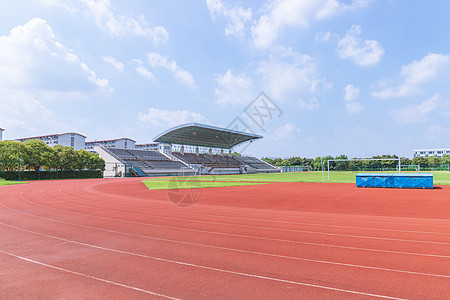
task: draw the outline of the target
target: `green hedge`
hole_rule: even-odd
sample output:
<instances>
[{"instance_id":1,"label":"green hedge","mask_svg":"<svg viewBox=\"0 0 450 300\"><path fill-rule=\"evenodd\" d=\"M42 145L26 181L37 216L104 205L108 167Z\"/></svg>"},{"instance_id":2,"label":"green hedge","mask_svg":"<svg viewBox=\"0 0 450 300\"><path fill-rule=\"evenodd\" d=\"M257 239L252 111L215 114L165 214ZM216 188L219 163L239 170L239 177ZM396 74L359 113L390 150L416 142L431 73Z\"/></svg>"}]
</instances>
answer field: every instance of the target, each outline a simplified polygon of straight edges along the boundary
<instances>
[{"instance_id":1,"label":"green hedge","mask_svg":"<svg viewBox=\"0 0 450 300\"><path fill-rule=\"evenodd\" d=\"M96 178L102 178L104 173L100 170L62 170L60 171L20 171L22 172L14 171L0 171L0 178L8 180L38 180L61 179L73 179Z\"/></svg>"}]
</instances>

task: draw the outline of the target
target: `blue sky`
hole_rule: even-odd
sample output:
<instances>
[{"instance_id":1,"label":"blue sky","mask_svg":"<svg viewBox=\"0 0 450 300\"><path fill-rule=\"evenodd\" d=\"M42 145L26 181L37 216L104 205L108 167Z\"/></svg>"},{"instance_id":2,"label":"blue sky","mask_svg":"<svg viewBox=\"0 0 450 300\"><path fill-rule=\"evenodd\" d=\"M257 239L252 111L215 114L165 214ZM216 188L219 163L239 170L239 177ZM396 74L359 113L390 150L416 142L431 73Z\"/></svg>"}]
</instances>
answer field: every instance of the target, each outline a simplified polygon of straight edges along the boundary
<instances>
[{"instance_id":1,"label":"blue sky","mask_svg":"<svg viewBox=\"0 0 450 300\"><path fill-rule=\"evenodd\" d=\"M313 157L327 154L366 157L378 154L397 154L410 157L414 148L450 147L450 41L446 35L450 28L450 1L354 0L324 0L236 1L232 0L164 1L135 0L129 1L105 0L18 0L1 6L0 16L0 127L5 128L4 139L73 131L88 136L88 140L129 137L140 143L151 142L156 135L170 127L185 123L196 122L225 127L238 117L244 120L249 130L265 137L240 151L257 156L300 156ZM262 90L282 112L266 119L263 127L256 126L243 112Z\"/></svg>"}]
</instances>

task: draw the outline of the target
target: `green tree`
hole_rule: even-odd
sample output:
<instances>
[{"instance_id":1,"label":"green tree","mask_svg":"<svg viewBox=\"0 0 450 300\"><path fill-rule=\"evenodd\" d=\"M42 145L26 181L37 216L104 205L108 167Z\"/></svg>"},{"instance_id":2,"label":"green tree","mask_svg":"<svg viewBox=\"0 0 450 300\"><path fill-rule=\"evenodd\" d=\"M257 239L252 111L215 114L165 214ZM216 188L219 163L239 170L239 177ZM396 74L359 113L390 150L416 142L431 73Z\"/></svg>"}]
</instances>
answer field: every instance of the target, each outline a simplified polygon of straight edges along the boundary
<instances>
[{"instance_id":1,"label":"green tree","mask_svg":"<svg viewBox=\"0 0 450 300\"><path fill-rule=\"evenodd\" d=\"M2 169L9 171L13 170L17 170L21 161L22 157L20 156L24 155L24 150L23 143L15 141L0 141L0 165Z\"/></svg>"},{"instance_id":2,"label":"green tree","mask_svg":"<svg viewBox=\"0 0 450 300\"><path fill-rule=\"evenodd\" d=\"M23 143L23 160L24 164L28 166L28 168L38 171L41 167L45 165L52 149L41 140L33 139L32 140L28 140Z\"/></svg>"}]
</instances>

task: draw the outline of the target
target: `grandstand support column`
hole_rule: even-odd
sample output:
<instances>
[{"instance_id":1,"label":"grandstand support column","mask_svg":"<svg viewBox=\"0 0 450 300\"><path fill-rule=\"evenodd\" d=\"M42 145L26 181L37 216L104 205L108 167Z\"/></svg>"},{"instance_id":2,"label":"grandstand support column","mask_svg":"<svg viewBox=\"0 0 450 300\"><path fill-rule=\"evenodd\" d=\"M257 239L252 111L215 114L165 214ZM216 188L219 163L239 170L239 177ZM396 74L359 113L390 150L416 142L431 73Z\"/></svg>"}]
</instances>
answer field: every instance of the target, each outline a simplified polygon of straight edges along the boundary
<instances>
[{"instance_id":1,"label":"grandstand support column","mask_svg":"<svg viewBox=\"0 0 450 300\"><path fill-rule=\"evenodd\" d=\"M222 156L224 156L224 151L225 150L221 149L220 154Z\"/></svg>"},{"instance_id":2,"label":"grandstand support column","mask_svg":"<svg viewBox=\"0 0 450 300\"><path fill-rule=\"evenodd\" d=\"M198 157L199 153L199 149L197 146L195 149L195 153Z\"/></svg>"},{"instance_id":3,"label":"grandstand support column","mask_svg":"<svg viewBox=\"0 0 450 300\"><path fill-rule=\"evenodd\" d=\"M212 156L212 148L209 148L209 155Z\"/></svg>"},{"instance_id":4,"label":"grandstand support column","mask_svg":"<svg viewBox=\"0 0 450 300\"><path fill-rule=\"evenodd\" d=\"M232 150L230 149L228 154L229 154L230 157L232 154Z\"/></svg>"},{"instance_id":5,"label":"grandstand support column","mask_svg":"<svg viewBox=\"0 0 450 300\"><path fill-rule=\"evenodd\" d=\"M183 156L184 154L184 146L182 145L180 149L180 152Z\"/></svg>"}]
</instances>

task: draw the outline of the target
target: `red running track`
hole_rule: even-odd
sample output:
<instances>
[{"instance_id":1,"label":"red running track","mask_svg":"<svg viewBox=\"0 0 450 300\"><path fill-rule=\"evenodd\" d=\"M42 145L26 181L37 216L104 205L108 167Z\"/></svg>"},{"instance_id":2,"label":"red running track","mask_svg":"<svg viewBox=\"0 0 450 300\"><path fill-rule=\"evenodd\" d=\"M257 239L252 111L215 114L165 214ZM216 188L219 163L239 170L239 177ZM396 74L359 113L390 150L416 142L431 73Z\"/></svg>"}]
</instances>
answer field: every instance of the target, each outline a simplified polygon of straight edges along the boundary
<instances>
[{"instance_id":1,"label":"red running track","mask_svg":"<svg viewBox=\"0 0 450 300\"><path fill-rule=\"evenodd\" d=\"M206 188L199 191L180 190L180 195L163 191L150 191L137 179L102 179L35 182L24 185L0 187L0 299L262 299L325 298L444 299L450 296L450 186L430 190L358 189L352 184L277 183L264 185L222 188ZM184 194L198 197L192 206L183 201L176 205Z\"/></svg>"}]
</instances>

